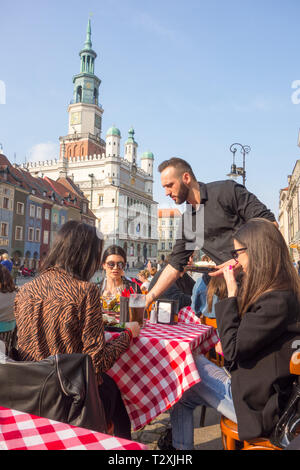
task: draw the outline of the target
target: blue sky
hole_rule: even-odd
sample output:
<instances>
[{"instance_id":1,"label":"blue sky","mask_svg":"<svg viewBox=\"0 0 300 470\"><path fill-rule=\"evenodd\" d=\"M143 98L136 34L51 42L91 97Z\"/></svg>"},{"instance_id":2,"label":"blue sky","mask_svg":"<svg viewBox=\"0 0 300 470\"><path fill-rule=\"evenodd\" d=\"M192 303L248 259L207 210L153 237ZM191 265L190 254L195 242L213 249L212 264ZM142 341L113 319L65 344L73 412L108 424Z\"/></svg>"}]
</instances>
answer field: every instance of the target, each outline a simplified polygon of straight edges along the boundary
<instances>
[{"instance_id":1,"label":"blue sky","mask_svg":"<svg viewBox=\"0 0 300 470\"><path fill-rule=\"evenodd\" d=\"M78 54L83 45L88 17L92 14L92 42L98 55L95 72L102 81L100 89L100 101L104 107L103 134L114 123L121 131L124 145L129 127L134 126L140 154L149 149L155 154L155 199L166 207L174 204L165 198L159 182L158 164L170 156L181 156L190 162L199 180L206 182L225 178L233 159L228 147L234 142L250 145L252 150L246 161L247 179L246 186L278 215L279 189L287 186L287 176L291 173L300 153L297 143L300 120L300 104L292 103L292 83L300 78L299 44L300 34L299 22L300 4L299 0L188 0L184 2L177 0L92 0L84 2L77 0L16 0L9 2L0 1L0 82L6 86L6 104L0 104L0 141L7 156L18 163L41 157L58 156L58 137L67 133L67 107L73 92L72 76L79 72L80 63Z\"/></svg>"}]
</instances>

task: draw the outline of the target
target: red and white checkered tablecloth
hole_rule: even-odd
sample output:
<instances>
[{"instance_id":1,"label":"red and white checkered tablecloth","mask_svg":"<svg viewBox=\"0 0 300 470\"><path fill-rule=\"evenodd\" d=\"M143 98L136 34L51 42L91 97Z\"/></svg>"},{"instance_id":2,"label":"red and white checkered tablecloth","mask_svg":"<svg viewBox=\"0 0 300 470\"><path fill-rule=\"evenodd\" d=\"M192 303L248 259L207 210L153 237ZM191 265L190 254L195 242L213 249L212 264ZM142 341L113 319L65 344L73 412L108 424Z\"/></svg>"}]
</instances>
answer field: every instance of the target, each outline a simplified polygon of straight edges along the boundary
<instances>
[{"instance_id":1,"label":"red and white checkered tablecloth","mask_svg":"<svg viewBox=\"0 0 300 470\"><path fill-rule=\"evenodd\" d=\"M44 418L34 416L22 412L0 407L0 450L147 450L147 446L139 443L122 439L112 436L58 422Z\"/></svg>"},{"instance_id":2,"label":"red and white checkered tablecloth","mask_svg":"<svg viewBox=\"0 0 300 470\"><path fill-rule=\"evenodd\" d=\"M194 362L193 352L206 354L219 340L214 328L201 324L191 310L179 313L179 320L185 316L191 320L185 323L181 322L175 325L152 324L148 322L146 327L142 329L139 337L134 339L129 349L121 356L107 373L114 379L120 390L134 430L139 429L153 420L157 416L171 407L179 400L184 392L201 380ZM105 332L106 340L113 338L117 334Z\"/></svg>"}]
</instances>

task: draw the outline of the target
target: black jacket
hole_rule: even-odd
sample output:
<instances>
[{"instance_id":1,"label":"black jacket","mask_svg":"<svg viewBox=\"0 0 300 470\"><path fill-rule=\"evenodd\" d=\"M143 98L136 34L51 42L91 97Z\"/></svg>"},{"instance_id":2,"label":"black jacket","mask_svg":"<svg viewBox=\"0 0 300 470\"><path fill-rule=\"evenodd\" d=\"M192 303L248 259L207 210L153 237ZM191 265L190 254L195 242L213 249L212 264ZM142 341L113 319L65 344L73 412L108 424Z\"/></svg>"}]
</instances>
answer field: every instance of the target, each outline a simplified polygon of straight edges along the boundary
<instances>
[{"instance_id":1,"label":"black jacket","mask_svg":"<svg viewBox=\"0 0 300 470\"><path fill-rule=\"evenodd\" d=\"M190 306L192 302L191 298L193 287L195 282L189 275L185 273L182 278L178 279L159 297L163 299L178 300L179 302L179 310L184 307ZM150 291L154 286L165 268L164 268L157 272L152 279L150 283L148 291Z\"/></svg>"},{"instance_id":2,"label":"black jacket","mask_svg":"<svg viewBox=\"0 0 300 470\"><path fill-rule=\"evenodd\" d=\"M202 249L202 251L218 264L220 264L232 258L231 252L234 248L233 243L233 235L239 227L252 218L256 217L265 218L273 222L276 220L274 214L251 193L242 185L230 180L224 181L217 181L205 184L199 181L199 185L201 203L197 210L192 208L190 204L186 203L186 209L180 220L181 222L176 234L176 242L174 246L173 251L168 258L169 263L177 270L182 271L184 266L187 265L189 258L197 247Z\"/></svg>"},{"instance_id":3,"label":"black jacket","mask_svg":"<svg viewBox=\"0 0 300 470\"><path fill-rule=\"evenodd\" d=\"M215 308L218 330L223 350L225 360L230 362L230 369L232 377L232 395L238 423L238 431L241 441L260 436L268 437L276 424L289 395L294 377L289 374L289 364L291 356L297 346L293 342L300 339L300 306L294 294L290 291L273 291L262 295L240 319L236 297L225 299L217 303Z\"/></svg>"}]
</instances>

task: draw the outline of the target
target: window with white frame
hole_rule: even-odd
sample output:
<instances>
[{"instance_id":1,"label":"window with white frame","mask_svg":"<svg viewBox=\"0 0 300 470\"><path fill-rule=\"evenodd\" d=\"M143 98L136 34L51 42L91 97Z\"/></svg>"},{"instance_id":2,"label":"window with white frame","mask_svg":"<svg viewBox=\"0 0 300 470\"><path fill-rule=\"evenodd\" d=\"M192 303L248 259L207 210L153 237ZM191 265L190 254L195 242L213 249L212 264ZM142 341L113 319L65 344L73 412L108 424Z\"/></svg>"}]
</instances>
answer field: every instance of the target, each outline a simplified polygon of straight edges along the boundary
<instances>
[{"instance_id":1,"label":"window with white frame","mask_svg":"<svg viewBox=\"0 0 300 470\"><path fill-rule=\"evenodd\" d=\"M65 223L65 216L61 216L61 225L64 225Z\"/></svg>"},{"instance_id":2,"label":"window with white frame","mask_svg":"<svg viewBox=\"0 0 300 470\"><path fill-rule=\"evenodd\" d=\"M35 217L35 205L31 204L30 205L30 217Z\"/></svg>"},{"instance_id":3,"label":"window with white frame","mask_svg":"<svg viewBox=\"0 0 300 470\"><path fill-rule=\"evenodd\" d=\"M20 241L23 240L23 227L21 226L16 226L15 231L15 240L16 240Z\"/></svg>"},{"instance_id":4,"label":"window with white frame","mask_svg":"<svg viewBox=\"0 0 300 470\"><path fill-rule=\"evenodd\" d=\"M30 242L34 241L34 229L33 227L29 227L28 230L28 241L32 241Z\"/></svg>"},{"instance_id":5,"label":"window with white frame","mask_svg":"<svg viewBox=\"0 0 300 470\"><path fill-rule=\"evenodd\" d=\"M18 215L24 215L24 203L20 202L17 202L17 204L16 211Z\"/></svg>"},{"instance_id":6,"label":"window with white frame","mask_svg":"<svg viewBox=\"0 0 300 470\"><path fill-rule=\"evenodd\" d=\"M1 222L1 236L4 237L8 237L8 223L6 222Z\"/></svg>"},{"instance_id":7,"label":"window with white frame","mask_svg":"<svg viewBox=\"0 0 300 470\"><path fill-rule=\"evenodd\" d=\"M53 215L53 223L58 223L58 215L59 214L55 213Z\"/></svg>"},{"instance_id":8,"label":"window with white frame","mask_svg":"<svg viewBox=\"0 0 300 470\"><path fill-rule=\"evenodd\" d=\"M50 220L50 209L46 208L45 209L45 220Z\"/></svg>"},{"instance_id":9,"label":"window with white frame","mask_svg":"<svg viewBox=\"0 0 300 470\"><path fill-rule=\"evenodd\" d=\"M44 229L43 238L43 243L47 245L49 242L49 231L45 230Z\"/></svg>"},{"instance_id":10,"label":"window with white frame","mask_svg":"<svg viewBox=\"0 0 300 470\"><path fill-rule=\"evenodd\" d=\"M40 229L38 228L36 228L35 233L35 242L40 242Z\"/></svg>"},{"instance_id":11,"label":"window with white frame","mask_svg":"<svg viewBox=\"0 0 300 470\"><path fill-rule=\"evenodd\" d=\"M9 200L10 202L9 198L4 196L3 198L3 202L2 205L3 209L9 209L9 205L10 207Z\"/></svg>"},{"instance_id":12,"label":"window with white frame","mask_svg":"<svg viewBox=\"0 0 300 470\"><path fill-rule=\"evenodd\" d=\"M39 219L43 218L42 217L42 208L39 206L37 206L36 211L36 217Z\"/></svg>"}]
</instances>

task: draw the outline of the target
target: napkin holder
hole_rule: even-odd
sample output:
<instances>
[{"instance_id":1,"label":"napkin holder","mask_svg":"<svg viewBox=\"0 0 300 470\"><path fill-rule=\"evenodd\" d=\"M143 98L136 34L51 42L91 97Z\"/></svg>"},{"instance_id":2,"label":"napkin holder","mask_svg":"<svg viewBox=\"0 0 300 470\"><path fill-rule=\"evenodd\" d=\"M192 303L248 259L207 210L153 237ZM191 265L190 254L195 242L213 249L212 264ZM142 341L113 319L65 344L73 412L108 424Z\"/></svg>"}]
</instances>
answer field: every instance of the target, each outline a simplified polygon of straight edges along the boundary
<instances>
[{"instance_id":1,"label":"napkin holder","mask_svg":"<svg viewBox=\"0 0 300 470\"><path fill-rule=\"evenodd\" d=\"M178 300L168 299L158 299L156 302L156 313L157 323L164 324L173 324L177 323L178 317L179 306L179 302Z\"/></svg>"},{"instance_id":2,"label":"napkin holder","mask_svg":"<svg viewBox=\"0 0 300 470\"><path fill-rule=\"evenodd\" d=\"M121 296L120 297L120 312L119 323L125 323L129 321L129 297Z\"/></svg>"}]
</instances>

